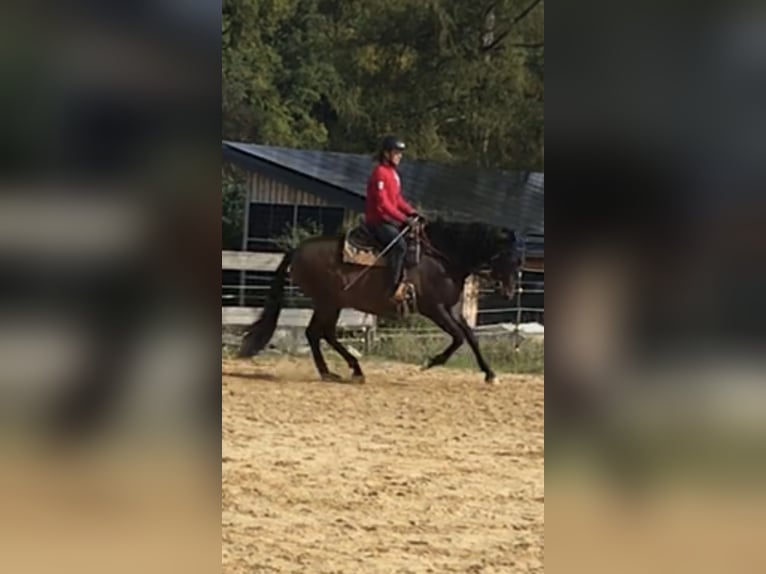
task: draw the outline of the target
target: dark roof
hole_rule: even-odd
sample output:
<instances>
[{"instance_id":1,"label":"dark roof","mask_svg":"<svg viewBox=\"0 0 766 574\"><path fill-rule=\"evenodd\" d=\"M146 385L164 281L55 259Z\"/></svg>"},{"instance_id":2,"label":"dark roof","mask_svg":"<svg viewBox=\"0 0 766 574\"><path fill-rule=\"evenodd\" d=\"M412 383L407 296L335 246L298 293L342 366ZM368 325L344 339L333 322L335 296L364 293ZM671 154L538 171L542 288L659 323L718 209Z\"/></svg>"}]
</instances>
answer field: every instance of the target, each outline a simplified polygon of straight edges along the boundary
<instances>
[{"instance_id":1,"label":"dark roof","mask_svg":"<svg viewBox=\"0 0 766 574\"><path fill-rule=\"evenodd\" d=\"M501 170L476 168L405 159L399 168L405 198L428 213L438 213L451 219L474 220L512 228L523 233L544 233L544 174L535 172L514 172ZM249 170L261 172L270 177L326 198L330 202L363 211L367 180L373 165L373 156L275 147L229 142L223 142L223 158Z\"/></svg>"}]
</instances>

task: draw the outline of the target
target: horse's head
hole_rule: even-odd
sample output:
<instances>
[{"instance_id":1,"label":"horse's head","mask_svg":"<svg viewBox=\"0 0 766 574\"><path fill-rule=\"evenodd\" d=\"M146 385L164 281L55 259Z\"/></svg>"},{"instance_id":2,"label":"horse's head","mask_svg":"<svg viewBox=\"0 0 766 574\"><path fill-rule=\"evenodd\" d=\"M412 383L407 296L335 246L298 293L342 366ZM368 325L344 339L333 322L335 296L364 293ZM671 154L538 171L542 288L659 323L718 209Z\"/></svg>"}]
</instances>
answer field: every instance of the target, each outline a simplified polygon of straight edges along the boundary
<instances>
[{"instance_id":1,"label":"horse's head","mask_svg":"<svg viewBox=\"0 0 766 574\"><path fill-rule=\"evenodd\" d=\"M426 224L424 240L427 250L454 264L457 269L488 278L495 283L498 293L511 298L514 294L517 273L520 265L520 257L517 250L515 233L511 230L479 222L449 222L439 219Z\"/></svg>"},{"instance_id":2,"label":"horse's head","mask_svg":"<svg viewBox=\"0 0 766 574\"><path fill-rule=\"evenodd\" d=\"M515 233L511 230L503 229L500 234L500 236L495 253L490 260L490 277L495 283L497 293L511 299L515 293L515 288L516 278L521 261L520 255L517 249Z\"/></svg>"}]
</instances>

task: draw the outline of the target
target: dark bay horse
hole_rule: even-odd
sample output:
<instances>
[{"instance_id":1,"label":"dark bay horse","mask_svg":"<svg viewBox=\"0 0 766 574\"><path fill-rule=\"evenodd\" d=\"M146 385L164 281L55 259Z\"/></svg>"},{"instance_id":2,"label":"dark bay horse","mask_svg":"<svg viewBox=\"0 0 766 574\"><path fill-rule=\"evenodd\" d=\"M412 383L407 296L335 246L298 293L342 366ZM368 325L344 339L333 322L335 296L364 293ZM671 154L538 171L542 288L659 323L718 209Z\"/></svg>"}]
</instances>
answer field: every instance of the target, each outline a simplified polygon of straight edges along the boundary
<instances>
[{"instance_id":1,"label":"dark bay horse","mask_svg":"<svg viewBox=\"0 0 766 574\"><path fill-rule=\"evenodd\" d=\"M314 312L306 331L316 368L323 380L340 380L339 376L329 371L320 348L322 338L344 358L352 371L352 380L363 381L364 377L358 361L336 338L336 327L341 309L350 308L383 317L395 317L398 311L387 295L387 269L380 267L367 267L342 262L343 237L315 237L307 240L286 254L278 268L261 316L245 333L240 348L240 357L252 356L264 348L273 336L283 301L285 281L289 267L292 280L313 302ZM509 298L513 296L519 260L514 231L478 223L461 223L438 220L424 225L421 230L424 238L422 253L418 264L406 270L406 279L415 286L418 313L430 319L452 337L452 341L443 352L427 360L425 368L441 365L467 340L487 381L492 382L496 376L480 351L476 337L463 316L454 308L461 295L466 278L471 274L488 271L498 289ZM349 289L343 289L353 281L357 281ZM366 275L358 277L364 270Z\"/></svg>"}]
</instances>

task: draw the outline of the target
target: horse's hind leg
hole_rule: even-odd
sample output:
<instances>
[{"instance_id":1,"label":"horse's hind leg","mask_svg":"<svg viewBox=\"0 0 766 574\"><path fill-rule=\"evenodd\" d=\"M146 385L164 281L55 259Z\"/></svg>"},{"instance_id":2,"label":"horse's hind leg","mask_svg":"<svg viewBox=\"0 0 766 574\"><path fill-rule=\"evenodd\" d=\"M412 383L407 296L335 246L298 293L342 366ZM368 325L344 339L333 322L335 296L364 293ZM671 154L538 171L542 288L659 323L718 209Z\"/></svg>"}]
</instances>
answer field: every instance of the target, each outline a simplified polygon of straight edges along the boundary
<instances>
[{"instance_id":1,"label":"horse's hind leg","mask_svg":"<svg viewBox=\"0 0 766 574\"><path fill-rule=\"evenodd\" d=\"M333 313L332 321L328 321L324 335L326 340L330 346L344 358L352 372L352 380L358 382L364 382L364 375L358 361L338 340L336 330L338 318L340 313L340 308Z\"/></svg>"},{"instance_id":2,"label":"horse's hind leg","mask_svg":"<svg viewBox=\"0 0 766 574\"><path fill-rule=\"evenodd\" d=\"M339 375L330 372L325 360L321 351L320 344L322 337L325 336L327 321L326 313L316 309L313 314L305 332L312 354L316 367L322 380L338 381L342 379Z\"/></svg>"}]
</instances>

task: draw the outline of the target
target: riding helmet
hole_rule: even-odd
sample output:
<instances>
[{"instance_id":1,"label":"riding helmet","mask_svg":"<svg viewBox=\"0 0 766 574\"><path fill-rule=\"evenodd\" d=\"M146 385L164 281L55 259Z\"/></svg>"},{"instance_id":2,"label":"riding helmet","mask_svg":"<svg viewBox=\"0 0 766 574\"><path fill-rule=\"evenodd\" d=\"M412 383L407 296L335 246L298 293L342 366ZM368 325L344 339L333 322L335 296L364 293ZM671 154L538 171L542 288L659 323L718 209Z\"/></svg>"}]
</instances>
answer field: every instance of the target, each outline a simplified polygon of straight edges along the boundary
<instances>
[{"instance_id":1,"label":"riding helmet","mask_svg":"<svg viewBox=\"0 0 766 574\"><path fill-rule=\"evenodd\" d=\"M403 151L406 147L404 142L392 135L389 135L385 137L384 136L381 146L382 151L386 151L395 150Z\"/></svg>"}]
</instances>

